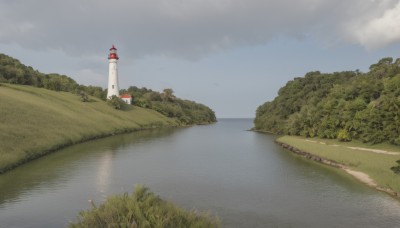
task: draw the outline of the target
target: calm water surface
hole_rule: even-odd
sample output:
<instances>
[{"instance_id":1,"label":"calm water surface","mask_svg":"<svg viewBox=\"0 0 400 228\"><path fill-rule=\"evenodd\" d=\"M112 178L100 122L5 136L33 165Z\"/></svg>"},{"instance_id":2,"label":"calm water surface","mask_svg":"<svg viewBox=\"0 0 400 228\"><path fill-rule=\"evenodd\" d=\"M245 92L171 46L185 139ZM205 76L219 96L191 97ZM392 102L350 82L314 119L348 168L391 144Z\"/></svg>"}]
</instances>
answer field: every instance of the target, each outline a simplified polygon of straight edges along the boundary
<instances>
[{"instance_id":1,"label":"calm water surface","mask_svg":"<svg viewBox=\"0 0 400 228\"><path fill-rule=\"evenodd\" d=\"M220 217L224 227L400 227L400 202L383 193L378 192L355 181L338 170L308 161L282 149L273 142L274 136L246 131L252 127L252 119L223 119L214 125L177 129L152 130L102 139L71 147L37 160L0 176L0 227L64 227L76 220L76 216L80 210L90 208L88 200L91 199L98 203L103 202L107 195L131 192L136 184L145 185L163 198L188 209L205 210Z\"/></svg>"}]
</instances>

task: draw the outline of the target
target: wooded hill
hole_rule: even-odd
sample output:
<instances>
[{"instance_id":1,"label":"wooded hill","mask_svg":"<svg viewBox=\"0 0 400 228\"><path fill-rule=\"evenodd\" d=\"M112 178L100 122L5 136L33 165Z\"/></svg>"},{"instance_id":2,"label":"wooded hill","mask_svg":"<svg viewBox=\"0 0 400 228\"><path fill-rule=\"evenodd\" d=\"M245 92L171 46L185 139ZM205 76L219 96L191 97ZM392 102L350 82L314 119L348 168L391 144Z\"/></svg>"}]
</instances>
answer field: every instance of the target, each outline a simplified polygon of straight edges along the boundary
<instances>
[{"instance_id":1,"label":"wooded hill","mask_svg":"<svg viewBox=\"0 0 400 228\"><path fill-rule=\"evenodd\" d=\"M70 92L85 97L89 95L99 98L105 101L106 99L107 90L97 86L88 86L80 85L74 80L67 76L54 73L49 74L45 74L33 69L32 67L24 65L18 60L4 54L0 54L0 82L15 84L26 85L58 91ZM128 93L134 97L134 105L155 110L166 116L177 119L182 125L195 124L202 124L216 122L216 117L214 112L207 106L191 101L181 99L174 96L172 89L166 89L161 93L145 88L139 88L131 86L126 90L121 90L121 93Z\"/></svg>"},{"instance_id":2,"label":"wooded hill","mask_svg":"<svg viewBox=\"0 0 400 228\"><path fill-rule=\"evenodd\" d=\"M273 101L267 102L257 108L254 129L279 134L298 135L307 137L336 138L342 141L349 141L353 139L360 140L365 143L374 143L389 142L400 146L400 58L393 62L393 58L385 58L370 66L369 72L362 74L359 70L330 73L310 72L301 78L294 78L278 91L278 95Z\"/></svg>"}]
</instances>

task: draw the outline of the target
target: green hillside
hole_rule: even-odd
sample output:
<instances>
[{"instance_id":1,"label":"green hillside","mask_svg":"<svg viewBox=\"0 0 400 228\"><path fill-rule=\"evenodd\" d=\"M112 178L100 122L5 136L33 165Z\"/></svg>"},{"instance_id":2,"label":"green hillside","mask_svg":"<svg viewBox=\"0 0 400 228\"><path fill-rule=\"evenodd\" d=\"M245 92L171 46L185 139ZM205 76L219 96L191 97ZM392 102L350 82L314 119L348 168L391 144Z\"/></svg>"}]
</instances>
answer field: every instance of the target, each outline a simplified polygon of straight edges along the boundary
<instances>
[{"instance_id":1,"label":"green hillside","mask_svg":"<svg viewBox=\"0 0 400 228\"><path fill-rule=\"evenodd\" d=\"M134 86L129 86L129 88L120 90L120 94L131 94L134 100L133 104L137 106L154 110L168 117L177 119L182 125L207 124L216 122L215 112L205 105L190 101L181 99L173 95L173 90L169 88L165 89L162 93L145 88L138 88ZM55 73L45 74L33 69L32 67L24 65L19 60L0 53L0 83L6 83L32 86L57 91L69 92L81 95L84 100L87 95L96 97L102 100L106 100L107 90L97 86L90 86L80 85L74 80L68 76Z\"/></svg>"},{"instance_id":2,"label":"green hillside","mask_svg":"<svg viewBox=\"0 0 400 228\"><path fill-rule=\"evenodd\" d=\"M303 77L292 80L279 90L278 96L273 100L258 107L254 124L254 130L266 131L279 134L296 135L307 137L316 137L332 139L338 139L342 141L350 141L354 139L373 144L384 142L400 145L400 59L384 58L377 63L370 66L369 72L350 71L331 73L310 72Z\"/></svg>"},{"instance_id":3,"label":"green hillside","mask_svg":"<svg viewBox=\"0 0 400 228\"><path fill-rule=\"evenodd\" d=\"M155 111L134 106L129 105L123 110L118 110L114 109L102 100L94 97L90 97L91 102L81 102L79 96L69 92L55 91L29 86L0 83L0 173L12 168L20 164L62 147L95 138L113 134L148 128L164 126L174 126L178 125L176 120L166 117Z\"/></svg>"}]
</instances>

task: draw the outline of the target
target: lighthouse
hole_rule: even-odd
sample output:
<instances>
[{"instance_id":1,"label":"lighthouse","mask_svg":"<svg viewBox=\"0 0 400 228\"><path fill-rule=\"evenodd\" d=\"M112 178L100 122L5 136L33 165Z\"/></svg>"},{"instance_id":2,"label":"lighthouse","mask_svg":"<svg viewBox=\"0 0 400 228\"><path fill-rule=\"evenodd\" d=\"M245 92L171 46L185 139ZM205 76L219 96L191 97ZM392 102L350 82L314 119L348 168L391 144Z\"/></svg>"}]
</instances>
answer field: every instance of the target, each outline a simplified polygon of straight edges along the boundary
<instances>
[{"instance_id":1,"label":"lighthouse","mask_svg":"<svg viewBox=\"0 0 400 228\"><path fill-rule=\"evenodd\" d=\"M108 90L107 94L107 98L109 99L114 95L118 97L119 97L119 91L118 78L118 74L117 61L119 58L117 54L117 50L113 44L112 47L108 50L110 50L108 58L109 62Z\"/></svg>"}]
</instances>

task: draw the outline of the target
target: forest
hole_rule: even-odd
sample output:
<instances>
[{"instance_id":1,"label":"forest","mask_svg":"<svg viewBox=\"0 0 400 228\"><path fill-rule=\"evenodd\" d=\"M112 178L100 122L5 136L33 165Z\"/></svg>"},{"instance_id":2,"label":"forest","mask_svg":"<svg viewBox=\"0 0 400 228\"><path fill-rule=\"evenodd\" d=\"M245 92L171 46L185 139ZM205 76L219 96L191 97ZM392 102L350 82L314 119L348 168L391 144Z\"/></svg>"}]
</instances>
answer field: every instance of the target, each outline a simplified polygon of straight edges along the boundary
<instances>
[{"instance_id":1,"label":"forest","mask_svg":"<svg viewBox=\"0 0 400 228\"><path fill-rule=\"evenodd\" d=\"M9 83L14 84L27 85L57 91L71 92L80 96L82 101L90 101L88 95L96 97L106 101L107 89L97 86L90 86L80 85L74 80L68 76L55 73L47 74L42 73L29 66L24 65L18 60L9 56L0 53L0 83ZM155 110L164 115L178 120L184 125L199 124L203 124L216 122L216 117L214 112L208 106L191 101L181 99L174 96L172 89L165 89L161 93L145 88L139 88L131 86L127 89L122 89L119 93L129 93L133 98L133 105Z\"/></svg>"},{"instance_id":2,"label":"forest","mask_svg":"<svg viewBox=\"0 0 400 228\"><path fill-rule=\"evenodd\" d=\"M400 59L393 60L393 58L388 57L380 60L375 64L371 65L368 72L363 73L358 70L329 73L322 73L318 71L308 73L303 77L294 78L278 91L278 96L272 101L268 101L257 108L254 124L254 130L269 132L277 134L297 135L307 137L316 137L334 139L342 141L360 140L365 143L373 144L386 142L400 146Z\"/></svg>"}]
</instances>

